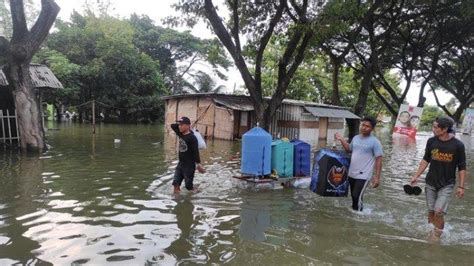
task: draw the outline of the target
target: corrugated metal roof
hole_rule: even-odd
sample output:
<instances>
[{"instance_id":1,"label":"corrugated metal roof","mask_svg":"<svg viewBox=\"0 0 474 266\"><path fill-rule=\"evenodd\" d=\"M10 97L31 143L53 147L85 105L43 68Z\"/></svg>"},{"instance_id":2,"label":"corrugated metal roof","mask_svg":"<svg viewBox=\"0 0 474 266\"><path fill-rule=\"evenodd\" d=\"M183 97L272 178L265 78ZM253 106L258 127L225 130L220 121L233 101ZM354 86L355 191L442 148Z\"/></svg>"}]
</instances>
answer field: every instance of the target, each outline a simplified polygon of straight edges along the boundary
<instances>
[{"instance_id":1,"label":"corrugated metal roof","mask_svg":"<svg viewBox=\"0 0 474 266\"><path fill-rule=\"evenodd\" d=\"M359 117L348 110L344 109L340 109L321 107L307 106L303 107L313 115L319 117L343 118L356 119L360 119L360 117Z\"/></svg>"},{"instance_id":2,"label":"corrugated metal roof","mask_svg":"<svg viewBox=\"0 0 474 266\"><path fill-rule=\"evenodd\" d=\"M32 79L33 83L36 88L63 88L61 83L47 66L43 65L35 64L30 64L30 75ZM0 71L0 86L6 86L9 84L4 73L2 68Z\"/></svg>"},{"instance_id":3,"label":"corrugated metal roof","mask_svg":"<svg viewBox=\"0 0 474 266\"><path fill-rule=\"evenodd\" d=\"M193 94L180 94L161 97L164 100L184 98L210 97L213 101L230 109L242 111L253 111L254 108L250 100L250 96L244 95L237 95L213 93L197 93ZM339 106L304 101L289 99L284 99L282 103L285 104L295 106L300 106L306 109L313 115L317 117L349 118L352 119L361 119L359 117L348 110L347 108ZM265 97L266 100L270 100L270 97Z\"/></svg>"},{"instance_id":4,"label":"corrugated metal roof","mask_svg":"<svg viewBox=\"0 0 474 266\"><path fill-rule=\"evenodd\" d=\"M245 96L222 95L215 95L217 96L213 97L213 101L224 106L228 107L229 109L243 111L251 111L255 110L249 98Z\"/></svg>"}]
</instances>

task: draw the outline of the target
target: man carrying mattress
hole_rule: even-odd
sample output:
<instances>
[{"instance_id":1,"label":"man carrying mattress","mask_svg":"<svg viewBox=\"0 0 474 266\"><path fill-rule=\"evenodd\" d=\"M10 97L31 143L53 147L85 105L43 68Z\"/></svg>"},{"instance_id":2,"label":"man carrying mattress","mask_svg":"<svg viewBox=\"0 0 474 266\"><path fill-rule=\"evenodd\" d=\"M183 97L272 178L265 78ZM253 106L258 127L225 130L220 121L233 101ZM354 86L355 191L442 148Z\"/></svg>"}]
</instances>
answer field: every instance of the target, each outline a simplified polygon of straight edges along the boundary
<instances>
[{"instance_id":1,"label":"man carrying mattress","mask_svg":"<svg viewBox=\"0 0 474 266\"><path fill-rule=\"evenodd\" d=\"M182 182L184 179L186 189L190 191L195 191L193 181L196 167L200 173L204 173L205 170L200 163L200 158L197 138L191 130L191 120L187 117L184 116L177 120L177 123L171 124L172 130L176 133L179 138L179 161L175 171L173 183L174 189L174 193L179 193Z\"/></svg>"},{"instance_id":2,"label":"man carrying mattress","mask_svg":"<svg viewBox=\"0 0 474 266\"><path fill-rule=\"evenodd\" d=\"M379 140L371 134L376 125L376 121L374 118L366 117L361 120L360 134L354 137L350 144L338 133L335 134L335 139L340 141L346 152L352 152L348 174L352 200L352 209L358 211L363 211L363 196L366 189L370 182L372 183L372 187L375 188L379 186L382 166L382 158L383 154L382 147ZM375 175L372 177L374 166L375 164Z\"/></svg>"}]
</instances>

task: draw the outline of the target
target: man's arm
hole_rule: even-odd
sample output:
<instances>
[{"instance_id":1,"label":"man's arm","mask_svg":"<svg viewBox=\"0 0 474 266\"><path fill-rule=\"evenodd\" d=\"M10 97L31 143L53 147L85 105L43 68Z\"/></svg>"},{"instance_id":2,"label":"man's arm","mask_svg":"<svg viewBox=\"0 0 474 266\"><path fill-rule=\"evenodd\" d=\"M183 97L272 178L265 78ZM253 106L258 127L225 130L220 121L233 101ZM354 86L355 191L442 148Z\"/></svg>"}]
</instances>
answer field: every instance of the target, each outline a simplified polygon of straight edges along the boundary
<instances>
[{"instance_id":1,"label":"man's arm","mask_svg":"<svg viewBox=\"0 0 474 266\"><path fill-rule=\"evenodd\" d=\"M459 198L463 198L465 189L465 178L466 170L463 170L459 171L459 184L456 191L456 196Z\"/></svg>"},{"instance_id":2,"label":"man's arm","mask_svg":"<svg viewBox=\"0 0 474 266\"><path fill-rule=\"evenodd\" d=\"M428 141L425 148L425 152L422 160L420 163L418 168L416 172L411 178L410 183L412 186L416 184L417 183L420 176L421 176L428 166L431 160L431 144L433 140L432 138L428 140Z\"/></svg>"},{"instance_id":3,"label":"man's arm","mask_svg":"<svg viewBox=\"0 0 474 266\"><path fill-rule=\"evenodd\" d=\"M456 196L459 198L463 198L465 189L465 185L466 165L466 161L465 148L462 144L458 150L458 156L459 160L458 164L459 176L459 182L458 186L456 190Z\"/></svg>"},{"instance_id":4,"label":"man's arm","mask_svg":"<svg viewBox=\"0 0 474 266\"><path fill-rule=\"evenodd\" d=\"M339 140L346 152L351 152L350 145L339 133L335 133L335 136L334 136L336 140Z\"/></svg>"},{"instance_id":5,"label":"man's arm","mask_svg":"<svg viewBox=\"0 0 474 266\"><path fill-rule=\"evenodd\" d=\"M381 173L382 167L382 156L377 156L379 157L376 157L375 165L376 171L375 175L373 178L372 183L372 187L375 188L379 186L380 182Z\"/></svg>"},{"instance_id":6,"label":"man's arm","mask_svg":"<svg viewBox=\"0 0 474 266\"><path fill-rule=\"evenodd\" d=\"M422 173L423 173L429 164L424 158L420 163L416 173L415 174L411 179L410 183L411 185L415 185L417 182Z\"/></svg>"},{"instance_id":7,"label":"man's arm","mask_svg":"<svg viewBox=\"0 0 474 266\"><path fill-rule=\"evenodd\" d=\"M197 138L194 136L193 135L193 140L191 146L191 147L193 151L194 161L198 164L200 164L200 156L199 151Z\"/></svg>"},{"instance_id":8,"label":"man's arm","mask_svg":"<svg viewBox=\"0 0 474 266\"><path fill-rule=\"evenodd\" d=\"M199 151L198 142L196 137L194 135L191 147L193 152L194 159L196 163L196 167L199 172L201 173L205 173L205 169L204 168L201 164L200 156Z\"/></svg>"},{"instance_id":9,"label":"man's arm","mask_svg":"<svg viewBox=\"0 0 474 266\"><path fill-rule=\"evenodd\" d=\"M170 125L171 129L175 132L177 136L182 137L182 133L179 130L179 125L178 123L174 123Z\"/></svg>"}]
</instances>

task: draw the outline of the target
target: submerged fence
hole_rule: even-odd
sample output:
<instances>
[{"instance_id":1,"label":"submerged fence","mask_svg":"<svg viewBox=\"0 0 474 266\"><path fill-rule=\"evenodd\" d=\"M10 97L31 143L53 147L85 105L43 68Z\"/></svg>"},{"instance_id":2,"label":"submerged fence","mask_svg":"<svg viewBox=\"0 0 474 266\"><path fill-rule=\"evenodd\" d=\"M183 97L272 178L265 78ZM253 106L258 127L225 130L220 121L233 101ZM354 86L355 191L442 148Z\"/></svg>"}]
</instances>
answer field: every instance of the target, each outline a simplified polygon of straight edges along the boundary
<instances>
[{"instance_id":1,"label":"submerged fence","mask_svg":"<svg viewBox=\"0 0 474 266\"><path fill-rule=\"evenodd\" d=\"M0 110L0 143L11 144L15 143L19 144L19 133L17 119L17 114L15 109L14 114L10 114L10 112L7 108L7 110Z\"/></svg>"}]
</instances>

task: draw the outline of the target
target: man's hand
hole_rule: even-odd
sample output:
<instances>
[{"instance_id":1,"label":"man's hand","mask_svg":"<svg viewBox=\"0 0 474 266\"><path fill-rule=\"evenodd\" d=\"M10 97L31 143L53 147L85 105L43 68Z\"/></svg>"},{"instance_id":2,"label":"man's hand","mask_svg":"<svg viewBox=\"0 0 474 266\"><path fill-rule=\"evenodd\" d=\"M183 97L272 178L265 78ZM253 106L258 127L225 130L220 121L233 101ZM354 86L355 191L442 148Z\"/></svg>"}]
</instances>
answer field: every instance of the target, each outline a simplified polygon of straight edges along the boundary
<instances>
[{"instance_id":1,"label":"man's hand","mask_svg":"<svg viewBox=\"0 0 474 266\"><path fill-rule=\"evenodd\" d=\"M463 199L464 193L464 189L465 188L461 187L458 186L456 190L456 197L461 199L462 197Z\"/></svg>"},{"instance_id":2,"label":"man's hand","mask_svg":"<svg viewBox=\"0 0 474 266\"><path fill-rule=\"evenodd\" d=\"M197 164L197 169L199 172L200 173L205 173L206 171L204 167L200 164Z\"/></svg>"},{"instance_id":3,"label":"man's hand","mask_svg":"<svg viewBox=\"0 0 474 266\"><path fill-rule=\"evenodd\" d=\"M420 176L412 176L410 180L410 185L413 186L417 184L419 177Z\"/></svg>"},{"instance_id":4,"label":"man's hand","mask_svg":"<svg viewBox=\"0 0 474 266\"><path fill-rule=\"evenodd\" d=\"M378 177L374 176L372 179L371 184L372 182L372 188L377 188L380 184L380 177Z\"/></svg>"},{"instance_id":5,"label":"man's hand","mask_svg":"<svg viewBox=\"0 0 474 266\"><path fill-rule=\"evenodd\" d=\"M334 136L335 139L339 141L343 138L342 137L337 131Z\"/></svg>"}]
</instances>

